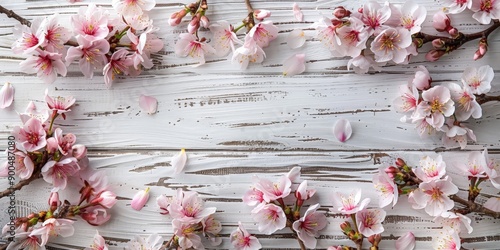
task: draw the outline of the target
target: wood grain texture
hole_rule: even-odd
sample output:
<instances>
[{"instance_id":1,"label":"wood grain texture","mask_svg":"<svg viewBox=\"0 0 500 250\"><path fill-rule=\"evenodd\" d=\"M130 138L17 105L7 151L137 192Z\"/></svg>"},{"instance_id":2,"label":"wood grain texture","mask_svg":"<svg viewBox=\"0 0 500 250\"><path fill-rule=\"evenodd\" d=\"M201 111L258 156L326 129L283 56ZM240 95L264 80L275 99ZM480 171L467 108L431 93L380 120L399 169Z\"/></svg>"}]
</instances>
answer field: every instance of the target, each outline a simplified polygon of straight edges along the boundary
<instances>
[{"instance_id":1,"label":"wood grain texture","mask_svg":"<svg viewBox=\"0 0 500 250\"><path fill-rule=\"evenodd\" d=\"M75 134L79 143L88 144L92 167L105 170L120 200L112 210L114 218L98 230L117 249L121 249L133 235L156 233L170 237L172 230L169 219L159 214L154 198L162 194L173 195L177 188L198 191L210 206L217 206L217 217L223 224L223 244L215 249L231 248L228 237L240 220L253 233L257 235L265 248L297 248L298 244L286 230L270 236L259 234L250 214L251 209L241 202L242 195L250 187L252 174L275 178L295 166L302 167L303 178L319 191L311 203L320 202L325 212L331 205L330 196L333 191L363 188L364 196L372 198L371 206L376 206L377 199L370 180L380 166L399 156L408 157L415 165L420 157L442 151L452 177L464 196L467 182L453 167L453 163L465 160L468 150L487 148L492 156L500 160L499 103L489 103L483 107L483 117L469 124L477 136L477 143L468 146L466 151L443 148L440 138L420 139L412 125L399 123L399 116L391 109L398 85L405 84L418 65L426 65L435 81L458 81L465 66L490 64L495 71L500 70L500 35L492 34L487 54L482 60L475 62L471 59L477 45L473 42L436 62L426 63L422 55L415 57L409 65L389 65L380 73L358 75L346 69L348 58L334 58L313 36L315 31L308 27L321 15L330 15L333 6L344 5L356 10L360 4L355 1L297 1L304 14L304 22L295 22L289 1L252 1L254 7L272 10L272 19L280 30L279 38L265 49L267 57L263 63L242 71L230 63L230 58L208 57L206 65L195 68L192 58L176 58L173 48L179 34L183 32L187 23L174 28L167 25L167 17L188 1L159 0L150 17L160 29L158 35L165 43L164 49L153 56L156 66L135 78L120 78L108 91L99 73L92 79L85 79L76 65L71 65L67 76L48 86L34 76L19 72L19 63L25 57L11 53L13 20L0 15L0 80L10 82L17 88L13 107L0 112L0 149L4 150L10 130L20 122L15 111L22 111L30 100L42 107L45 88L55 95L73 95L78 101L66 120L57 125ZM440 229L425 212L411 210L404 197L397 207L388 210L382 249L393 249L395 238L410 230L417 236L417 249L430 249L432 236ZM58 12L63 21L76 13L79 6L92 2L110 8L110 1L86 1L74 5L62 0L40 1L8 1L1 4L30 19ZM465 237L464 247L471 249L499 249L498 221L472 214L474 233ZM243 1L216 0L210 3L208 14L212 21L224 19L235 25L247 14ZM45 194L50 189L42 180L17 193L19 212L24 213L46 206ZM80 249L90 244L96 228L79 221L74 237L56 239L54 244L64 249ZM340 214L328 214L328 227L321 233L318 248L349 243L337 227L344 220ZM307 69L304 74L290 78L281 77L283 60L295 53L306 53ZM332 127L341 117L350 120L354 131L353 137L346 143L337 142L332 133ZM310 37L303 48L292 50L286 45L285 36L295 28L303 28ZM151 186L151 199L141 213L130 209L130 201L136 191ZM189 159L184 174L174 175L169 163L171 157L181 148L186 148ZM141 94L154 95L159 101L159 112L151 117L140 110L137 100ZM453 22L462 32L473 32L485 27L473 22L468 12L454 17ZM439 1L423 0L418 2L428 9L425 31L431 32L432 14L439 10ZM492 186L485 186L480 202L500 194ZM499 79L500 75L496 73L491 94L500 94ZM7 183L0 179L0 188L7 188ZM0 207L4 207L6 200L0 200Z\"/></svg>"}]
</instances>

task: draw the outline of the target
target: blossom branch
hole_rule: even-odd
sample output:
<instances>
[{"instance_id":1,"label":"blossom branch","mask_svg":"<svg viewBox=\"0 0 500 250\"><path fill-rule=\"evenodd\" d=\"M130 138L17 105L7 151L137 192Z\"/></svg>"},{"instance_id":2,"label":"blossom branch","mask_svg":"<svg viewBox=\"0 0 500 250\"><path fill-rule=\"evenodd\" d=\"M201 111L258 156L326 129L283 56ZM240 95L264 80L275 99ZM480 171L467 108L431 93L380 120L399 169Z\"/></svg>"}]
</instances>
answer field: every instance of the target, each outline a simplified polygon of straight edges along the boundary
<instances>
[{"instance_id":1,"label":"blossom branch","mask_svg":"<svg viewBox=\"0 0 500 250\"><path fill-rule=\"evenodd\" d=\"M13 186L8 188L0 193L0 199L4 197L8 196L12 194L16 191L23 189L21 188L29 184L33 181L41 177L40 172L39 170L37 173L33 173L33 174L30 178L23 180L19 181L16 185Z\"/></svg>"},{"instance_id":2,"label":"blossom branch","mask_svg":"<svg viewBox=\"0 0 500 250\"><path fill-rule=\"evenodd\" d=\"M479 95L476 95L476 99L477 101L480 105L485 103L488 102L492 101L496 101L500 102L500 96L490 96L483 94Z\"/></svg>"},{"instance_id":3,"label":"blossom branch","mask_svg":"<svg viewBox=\"0 0 500 250\"><path fill-rule=\"evenodd\" d=\"M451 195L450 198L454 201L467 207L461 209L457 209L457 212L459 212L463 214L474 212L482 213L486 215L490 216L496 219L500 218L500 212L496 212L484 207L484 206L479 204L475 202L466 200L456 195Z\"/></svg>"},{"instance_id":4,"label":"blossom branch","mask_svg":"<svg viewBox=\"0 0 500 250\"><path fill-rule=\"evenodd\" d=\"M22 25L31 26L31 22L28 20L22 17L13 11L6 8L1 5L0 6L0 13L2 13L6 14L8 18L13 18L20 22Z\"/></svg>"}]
</instances>

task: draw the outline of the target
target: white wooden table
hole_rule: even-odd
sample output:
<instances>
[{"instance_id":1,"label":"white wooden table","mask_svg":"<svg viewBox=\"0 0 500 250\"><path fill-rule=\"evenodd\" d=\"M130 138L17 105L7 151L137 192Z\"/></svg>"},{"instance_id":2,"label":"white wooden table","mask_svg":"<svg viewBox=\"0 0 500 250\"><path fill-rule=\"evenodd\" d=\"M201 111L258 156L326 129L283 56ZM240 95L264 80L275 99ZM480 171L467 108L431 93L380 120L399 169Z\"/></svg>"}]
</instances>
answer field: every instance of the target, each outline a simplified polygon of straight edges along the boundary
<instances>
[{"instance_id":1,"label":"white wooden table","mask_svg":"<svg viewBox=\"0 0 500 250\"><path fill-rule=\"evenodd\" d=\"M372 198L371 206L376 206L377 198L370 180L381 164L389 163L396 157L404 157L415 165L422 156L443 152L444 159L450 162L464 160L468 153L455 149L445 149L438 138L421 140L411 124L399 123L399 115L391 107L398 85L405 83L419 65L426 65L435 81L447 80L458 81L464 68L469 65L491 65L495 71L500 70L500 33L491 36L488 54L477 63L471 60L477 44L473 42L434 63L426 62L422 55L414 57L409 65L386 66L382 73L359 75L347 70L347 58L335 58L315 39L309 39L303 48L292 50L285 43L286 34L295 28L307 28L323 14L330 15L332 8L341 4L356 10L360 4L356 1L297 1L304 14L305 22L296 22L292 13L292 1L252 1L254 8L271 9L273 22L280 28L279 38L264 50L268 56L261 65L252 65L242 72L226 58L208 57L206 65L196 68L190 66L196 63L190 58L176 58L173 48L178 35L186 26L168 27L168 16L190 0L178 2L158 0L157 7L150 13L156 26L160 27L159 36L165 43L164 49L154 56L156 66L135 78L120 78L108 91L99 73L91 80L85 78L74 64L69 69L68 75L47 86L37 77L19 72L19 63L24 57L12 53L10 46L15 39L11 32L15 21L0 14L0 78L2 83L11 82L16 88L15 102L11 108L0 111L0 149L5 149L10 131L20 122L15 111L23 111L30 100L42 105L45 88L55 95L73 95L78 100L67 120L57 125L75 134L79 142L88 146L92 167L106 170L111 184L120 199L112 209L113 219L97 229L116 248L121 248L136 234L144 235L158 233L167 237L173 235L169 218L160 215L154 198L162 194L173 195L176 188L198 191L210 206L217 206L216 218L223 224L221 249L230 247L229 236L240 220L252 234L256 234L265 248L299 248L287 229L269 236L259 234L250 214L251 209L241 202L242 195L250 187L252 174L273 178L296 166L302 167L302 178L319 191L312 202L319 202L325 211L331 206L331 191L362 188L364 197ZM425 212L410 209L404 197L394 209L388 209L382 249L393 249L394 239L411 230L417 238L417 249L430 249L432 236L440 229ZM483 107L484 117L470 124L477 136L477 143L468 146L466 150L480 150L486 146L493 157L500 158L500 103L489 103ZM80 5L93 2L110 8L110 1L84 1L75 5L62 0L43 1L2 1L2 5L29 19L58 12L63 20L75 13ZM463 246L469 249L500 249L499 221L472 215L474 232L466 237ZM225 19L236 25L246 14L244 1L210 0L209 17L213 20ZM50 188L42 179L16 193L19 205L27 210L46 207L45 197ZM318 248L351 243L342 234L338 226L343 220L337 215L329 215L327 227L321 233ZM74 237L55 239L62 248L81 248L90 245L96 228L78 221ZM300 52L306 54L306 73L290 78L281 77L283 59ZM352 122L354 133L347 143L340 143L333 137L332 126L342 117ZM159 101L159 112L151 116L139 110L138 99L141 94L154 95ZM181 149L185 147L189 158L184 173L174 176L169 159ZM134 193L151 186L151 198L144 209L138 212L129 207ZM452 22L464 32L472 32L482 28L467 15L461 15ZM424 31L432 32L432 14L439 9L439 1L423 0L418 2L427 7L428 15ZM463 194L467 187L466 177L459 176L454 168L447 168ZM493 94L500 95L499 74L495 74ZM498 190L485 185L484 194L498 196ZM7 223L6 212L2 211L2 224ZM1 179L0 188L5 189L8 185ZM315 32L308 28L307 33L312 36ZM0 207L7 203L0 199ZM478 201L486 201L484 195Z\"/></svg>"}]
</instances>

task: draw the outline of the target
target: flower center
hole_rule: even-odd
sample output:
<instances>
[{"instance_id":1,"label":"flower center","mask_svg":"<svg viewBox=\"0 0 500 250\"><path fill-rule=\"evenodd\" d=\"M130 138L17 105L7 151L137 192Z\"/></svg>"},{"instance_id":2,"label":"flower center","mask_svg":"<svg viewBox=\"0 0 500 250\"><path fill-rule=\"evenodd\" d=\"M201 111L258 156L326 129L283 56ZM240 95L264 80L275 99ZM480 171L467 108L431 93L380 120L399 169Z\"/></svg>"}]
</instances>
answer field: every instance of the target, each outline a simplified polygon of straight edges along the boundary
<instances>
[{"instance_id":1,"label":"flower center","mask_svg":"<svg viewBox=\"0 0 500 250\"><path fill-rule=\"evenodd\" d=\"M481 11L484 11L489 13L493 8L493 4L491 0L483 0L485 1L481 1L481 5L480 7Z\"/></svg>"},{"instance_id":2,"label":"flower center","mask_svg":"<svg viewBox=\"0 0 500 250\"><path fill-rule=\"evenodd\" d=\"M435 99L435 100L431 102L431 113L438 113L436 112L442 113L442 109L444 105L437 99Z\"/></svg>"}]
</instances>

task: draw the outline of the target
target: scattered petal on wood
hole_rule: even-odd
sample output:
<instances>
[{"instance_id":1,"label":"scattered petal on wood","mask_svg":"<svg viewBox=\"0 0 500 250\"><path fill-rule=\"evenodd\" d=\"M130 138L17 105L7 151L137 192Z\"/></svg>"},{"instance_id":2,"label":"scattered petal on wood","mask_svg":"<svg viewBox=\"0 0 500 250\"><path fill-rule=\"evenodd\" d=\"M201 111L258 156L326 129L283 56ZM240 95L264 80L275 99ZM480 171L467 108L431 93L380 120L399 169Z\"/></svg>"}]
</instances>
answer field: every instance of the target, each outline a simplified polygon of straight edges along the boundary
<instances>
[{"instance_id":1,"label":"scattered petal on wood","mask_svg":"<svg viewBox=\"0 0 500 250\"><path fill-rule=\"evenodd\" d=\"M185 151L185 149L181 149L181 151L176 155L172 157L171 164L174 169L174 173L177 174L181 173L185 166L187 159L187 155Z\"/></svg>"},{"instance_id":2,"label":"scattered petal on wood","mask_svg":"<svg viewBox=\"0 0 500 250\"><path fill-rule=\"evenodd\" d=\"M346 141L351 137L352 133L352 129L351 125L349 121L345 119L340 119L335 125L333 129L334 136L341 142L345 142Z\"/></svg>"},{"instance_id":3,"label":"scattered petal on wood","mask_svg":"<svg viewBox=\"0 0 500 250\"><path fill-rule=\"evenodd\" d=\"M0 90L0 108L4 109L5 108L9 107L12 103L14 98L14 88L11 83L7 82L6 82Z\"/></svg>"},{"instance_id":4,"label":"scattered petal on wood","mask_svg":"<svg viewBox=\"0 0 500 250\"><path fill-rule=\"evenodd\" d=\"M294 3L293 6L293 13L297 21L303 21L303 14L300 9L297 3Z\"/></svg>"},{"instance_id":5,"label":"scattered petal on wood","mask_svg":"<svg viewBox=\"0 0 500 250\"><path fill-rule=\"evenodd\" d=\"M133 198L131 203L131 207L135 210L140 211L145 205L149 199L149 192L150 188L148 186L145 190L141 190L135 194Z\"/></svg>"},{"instance_id":6,"label":"scattered petal on wood","mask_svg":"<svg viewBox=\"0 0 500 250\"><path fill-rule=\"evenodd\" d=\"M153 97L144 95L141 95L139 98L139 104L142 110L148 113L149 114L154 114L157 112L157 108L158 104L157 99Z\"/></svg>"},{"instance_id":7,"label":"scattered petal on wood","mask_svg":"<svg viewBox=\"0 0 500 250\"><path fill-rule=\"evenodd\" d=\"M295 49L301 47L305 44L306 38L304 31L301 29L295 29L287 35L286 40L287 44L290 48Z\"/></svg>"},{"instance_id":8,"label":"scattered petal on wood","mask_svg":"<svg viewBox=\"0 0 500 250\"><path fill-rule=\"evenodd\" d=\"M298 54L294 55L290 56L292 57L287 58L283 64L283 76L292 76L303 73L305 70L305 54Z\"/></svg>"}]
</instances>

